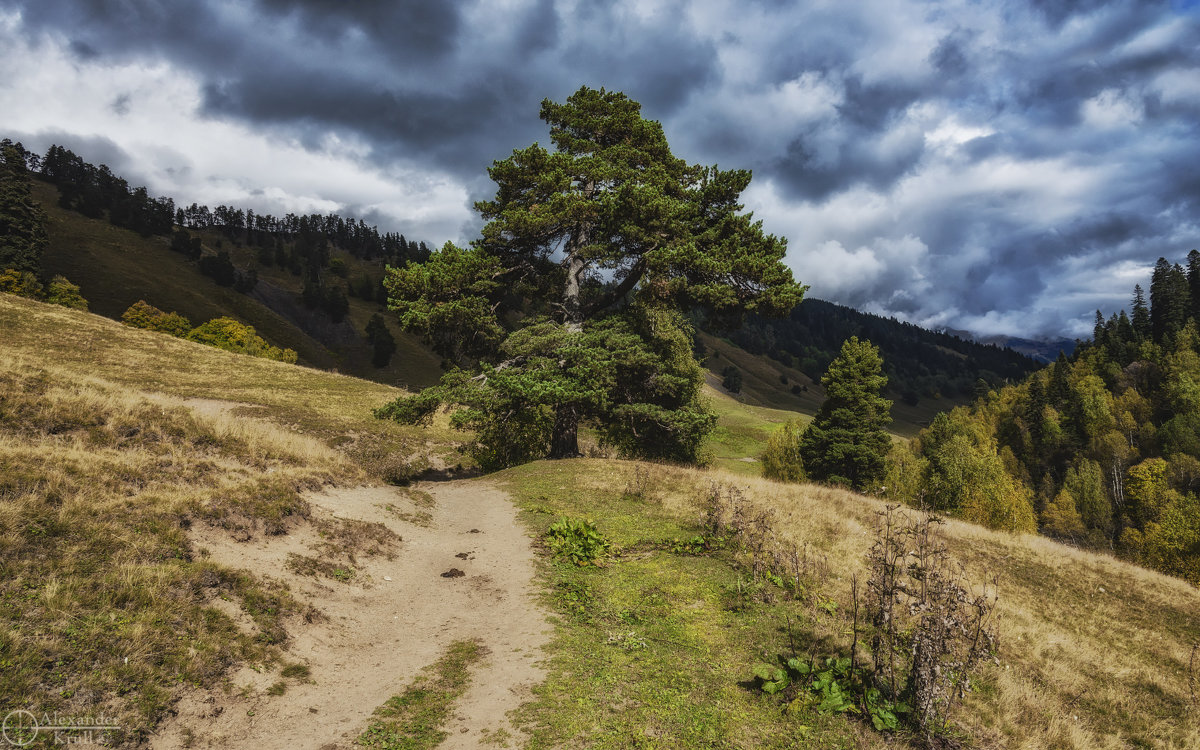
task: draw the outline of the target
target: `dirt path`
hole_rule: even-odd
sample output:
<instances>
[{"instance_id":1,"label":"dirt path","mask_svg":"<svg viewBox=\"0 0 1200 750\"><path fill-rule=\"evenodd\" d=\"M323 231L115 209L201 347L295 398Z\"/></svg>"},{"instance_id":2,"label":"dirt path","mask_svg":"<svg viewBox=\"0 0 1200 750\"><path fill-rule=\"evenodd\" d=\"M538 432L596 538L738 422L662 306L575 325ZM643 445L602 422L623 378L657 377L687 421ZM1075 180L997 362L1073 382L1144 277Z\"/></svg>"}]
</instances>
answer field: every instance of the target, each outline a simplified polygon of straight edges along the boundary
<instances>
[{"instance_id":1,"label":"dirt path","mask_svg":"<svg viewBox=\"0 0 1200 750\"><path fill-rule=\"evenodd\" d=\"M277 667L264 674L248 666L233 676L231 690L191 694L178 703L178 715L164 723L151 743L151 748L214 747L348 749L367 725L375 708L402 691L421 668L434 662L452 641L476 638L488 649L488 656L473 672L471 687L457 705L444 748L478 747L485 731L511 730L505 714L522 703L543 676L536 664L549 633L544 614L532 599L533 551L507 495L482 480L424 484L419 488L434 497L434 507L422 507L400 489L373 487L334 490L310 498L317 514L384 523L403 537L394 559L358 557L356 580L350 583L294 575L283 566L289 552L309 556L316 537L311 530L238 544L224 532L202 529L195 534L196 546L208 549L214 561L287 581L296 597L317 607L326 617L310 625L298 620L288 626L293 639L285 661L309 665L313 684L288 680L285 694L272 696L266 691L281 679ZM396 511L410 514L429 513L427 526L401 521ZM466 573L461 578L440 576L453 567ZM231 605L227 610L249 627L247 619Z\"/></svg>"}]
</instances>

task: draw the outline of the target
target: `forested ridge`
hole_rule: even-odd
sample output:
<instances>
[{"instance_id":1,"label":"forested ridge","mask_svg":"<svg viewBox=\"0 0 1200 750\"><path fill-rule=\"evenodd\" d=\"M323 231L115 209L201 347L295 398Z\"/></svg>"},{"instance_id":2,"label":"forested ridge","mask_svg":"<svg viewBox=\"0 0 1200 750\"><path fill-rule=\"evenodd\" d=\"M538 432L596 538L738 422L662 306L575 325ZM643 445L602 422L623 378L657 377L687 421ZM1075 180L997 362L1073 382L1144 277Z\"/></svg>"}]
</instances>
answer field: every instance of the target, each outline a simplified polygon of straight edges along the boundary
<instances>
[{"instance_id":1,"label":"forested ridge","mask_svg":"<svg viewBox=\"0 0 1200 750\"><path fill-rule=\"evenodd\" d=\"M222 204L213 209L203 205L177 206L172 198L151 196L144 187L134 187L104 165L95 166L69 150L55 144L42 156L6 139L4 143L6 169L4 183L9 196L0 212L14 221L8 238L24 237L20 252L7 253L0 266L24 274L10 278L4 290L43 298L41 277L49 277L41 258L46 249L46 214L30 196L31 179L53 185L58 208L138 234L172 250L217 284L247 295L257 289L261 271L276 267L275 282L313 315L334 325L341 323L349 311L349 299L357 297L383 314L387 299L381 282L385 265L424 259L430 254L427 245L336 214L288 215L278 217ZM362 374L371 375L371 368L386 368L397 346L381 315L361 330L338 329L345 341L339 352L366 347L370 366ZM144 323L143 316L123 316L109 304L104 314ZM156 296L157 305L170 306L173 298L169 291ZM268 307L277 304L278 292L259 300ZM97 279L81 275L78 280L95 287ZM71 273L88 274L87 264L70 264L82 266ZM122 305L145 304L144 300L129 299ZM222 315L238 315L232 308L219 310ZM170 273L170 262L155 266ZM74 254L86 249L78 246L67 251ZM109 283L119 280L106 271ZM295 324L308 330L302 318ZM27 228L16 232L16 222ZM174 308L159 312L174 315Z\"/></svg>"},{"instance_id":2,"label":"forested ridge","mask_svg":"<svg viewBox=\"0 0 1200 750\"><path fill-rule=\"evenodd\" d=\"M922 399L946 397L976 396L990 388L1021 379L1040 366L1033 360L1011 349L970 341L951 334L935 332L913 324L862 312L826 301L811 298L795 308L787 318L772 321L752 315L742 327L728 335L730 340L753 354L766 355L803 372L815 381L819 379L837 355L843 343L854 336L872 342L882 351L889 392L913 406Z\"/></svg>"},{"instance_id":3,"label":"forested ridge","mask_svg":"<svg viewBox=\"0 0 1200 750\"><path fill-rule=\"evenodd\" d=\"M893 453L887 494L942 511L953 511L991 526L1040 533L1081 546L1109 550L1153 568L1200 584L1200 253L1192 249L1183 265L1160 257L1152 273L1148 298L1139 284L1133 291L1131 309L1105 317L1098 311L1093 340L1021 383L994 390L971 406L938 415L928 429Z\"/></svg>"}]
</instances>

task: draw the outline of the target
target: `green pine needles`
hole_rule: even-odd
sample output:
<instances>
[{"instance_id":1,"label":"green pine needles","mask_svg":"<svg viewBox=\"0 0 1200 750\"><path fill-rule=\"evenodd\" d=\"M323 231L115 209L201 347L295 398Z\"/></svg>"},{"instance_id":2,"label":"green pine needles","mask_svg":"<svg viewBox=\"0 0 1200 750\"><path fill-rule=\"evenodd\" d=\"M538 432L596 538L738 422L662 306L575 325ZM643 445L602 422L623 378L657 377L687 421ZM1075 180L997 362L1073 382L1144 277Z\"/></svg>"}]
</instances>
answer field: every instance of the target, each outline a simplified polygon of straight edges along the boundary
<instances>
[{"instance_id":1,"label":"green pine needles","mask_svg":"<svg viewBox=\"0 0 1200 750\"><path fill-rule=\"evenodd\" d=\"M786 242L767 233L736 200L751 180L749 171L690 165L671 154L660 124L641 117L640 105L620 93L583 87L562 104L544 101L540 115L549 126L554 152L534 144L493 165L488 173L497 184L496 198L475 205L486 223L480 239L467 249L448 244L426 262L388 270L384 283L402 328L423 336L454 367L438 385L378 409L377 416L413 423L427 421L440 408L450 409L453 426L475 432L467 451L487 471L542 458L578 456L580 425L592 425L602 442L624 456L697 463L701 444L716 422L700 395L704 374L692 355L693 330L682 310L785 314L802 299L805 288L794 281L783 261Z\"/></svg>"}]
</instances>

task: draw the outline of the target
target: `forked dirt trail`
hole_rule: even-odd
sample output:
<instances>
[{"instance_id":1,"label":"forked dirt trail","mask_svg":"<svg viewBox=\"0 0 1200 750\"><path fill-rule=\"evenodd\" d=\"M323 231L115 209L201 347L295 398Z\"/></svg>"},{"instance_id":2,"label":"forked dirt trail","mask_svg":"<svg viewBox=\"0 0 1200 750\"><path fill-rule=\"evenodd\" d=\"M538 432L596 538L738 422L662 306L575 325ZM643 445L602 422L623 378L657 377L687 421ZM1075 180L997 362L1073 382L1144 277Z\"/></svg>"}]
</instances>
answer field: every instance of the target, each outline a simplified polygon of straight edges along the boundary
<instances>
[{"instance_id":1,"label":"forked dirt trail","mask_svg":"<svg viewBox=\"0 0 1200 750\"><path fill-rule=\"evenodd\" d=\"M434 499L432 508L416 503L402 490L383 486L331 490L310 498L316 515L383 523L403 537L394 558L358 556L354 581L347 583L296 575L283 566L289 553L309 555L316 536L310 529L238 543L220 530L199 530L194 537L196 548L206 548L217 562L287 581L296 597L316 607L325 616L310 624L298 619L288 625L293 638L284 661L310 666L312 683L287 679L284 694L271 696L267 689L281 681L278 668L246 667L233 676L231 689L187 695L150 743L154 748L349 748L371 720L372 711L405 688L423 667L432 664L453 641L475 638L487 648L487 657L472 670L471 688L457 703L444 748L478 747L486 734L502 730L513 733L505 714L522 703L543 676L536 664L549 634L545 614L533 601L533 550L505 493L481 480L421 484ZM230 605L226 610L252 628L247 618ZM463 577L442 577L452 567L464 571Z\"/></svg>"}]
</instances>

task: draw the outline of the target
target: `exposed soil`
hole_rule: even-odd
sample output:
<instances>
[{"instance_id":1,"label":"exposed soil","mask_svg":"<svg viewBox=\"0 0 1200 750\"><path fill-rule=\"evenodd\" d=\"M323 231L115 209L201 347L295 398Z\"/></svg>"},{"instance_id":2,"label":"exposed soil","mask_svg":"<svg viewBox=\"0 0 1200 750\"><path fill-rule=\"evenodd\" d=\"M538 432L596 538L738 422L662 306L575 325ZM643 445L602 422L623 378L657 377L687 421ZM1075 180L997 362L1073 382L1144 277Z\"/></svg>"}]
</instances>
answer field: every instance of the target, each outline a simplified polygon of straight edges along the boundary
<instances>
[{"instance_id":1,"label":"exposed soil","mask_svg":"<svg viewBox=\"0 0 1200 750\"><path fill-rule=\"evenodd\" d=\"M403 492L386 486L334 490L309 497L317 515L384 523L403 538L393 560L357 554L354 577L349 582L298 575L284 566L289 554L310 555L317 535L307 526L288 535L237 542L221 529L194 529L194 543L221 563L285 581L297 598L316 607L323 615L310 624L297 617L288 627L292 640L284 661L309 666L311 681L280 677L281 666L248 665L233 675L228 688L187 694L150 742L152 748L215 747L348 749L369 723L373 710L403 689L424 666L432 664L453 641L476 638L486 648L487 658L473 671L471 687L457 705L443 748L478 747L486 733L514 732L505 715L530 697L531 688L544 677L537 663L549 633L545 612L533 601L533 549L506 494L482 480L423 484L421 488L436 498L429 527L407 524L383 506L406 509L413 504ZM282 695L270 695L267 690L281 682L287 686ZM238 625L254 628L243 616ZM462 574L445 578L449 568Z\"/></svg>"}]
</instances>

